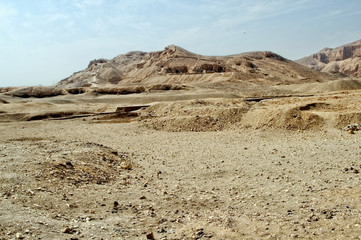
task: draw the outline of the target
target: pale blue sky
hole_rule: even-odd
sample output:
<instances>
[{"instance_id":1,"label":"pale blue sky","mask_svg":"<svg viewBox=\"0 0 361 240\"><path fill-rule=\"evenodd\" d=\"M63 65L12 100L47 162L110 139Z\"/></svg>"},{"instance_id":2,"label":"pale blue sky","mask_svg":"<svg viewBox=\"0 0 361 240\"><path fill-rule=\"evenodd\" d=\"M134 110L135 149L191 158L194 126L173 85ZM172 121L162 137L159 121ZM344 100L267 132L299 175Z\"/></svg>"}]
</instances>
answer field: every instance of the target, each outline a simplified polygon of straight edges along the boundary
<instances>
[{"instance_id":1,"label":"pale blue sky","mask_svg":"<svg viewBox=\"0 0 361 240\"><path fill-rule=\"evenodd\" d=\"M150 51L163 50L167 45L174 44L196 53L207 55L223 55L262 50L273 51L289 59L294 60L318 51L325 47L335 47L361 39L361 0L189 0L0 0L0 86L45 85L51 85L86 67L89 61L96 58L112 58L120 54L135 50Z\"/></svg>"}]
</instances>

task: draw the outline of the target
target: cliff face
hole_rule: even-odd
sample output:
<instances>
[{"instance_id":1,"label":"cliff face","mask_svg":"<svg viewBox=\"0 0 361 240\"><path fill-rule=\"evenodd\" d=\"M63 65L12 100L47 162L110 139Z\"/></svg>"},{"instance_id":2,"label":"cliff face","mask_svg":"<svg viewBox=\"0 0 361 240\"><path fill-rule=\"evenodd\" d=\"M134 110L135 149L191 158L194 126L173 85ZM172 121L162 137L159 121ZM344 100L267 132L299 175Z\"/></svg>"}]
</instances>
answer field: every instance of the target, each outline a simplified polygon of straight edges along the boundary
<instances>
[{"instance_id":1,"label":"cliff face","mask_svg":"<svg viewBox=\"0 0 361 240\"><path fill-rule=\"evenodd\" d=\"M361 77L361 40L336 48L326 48L308 57L303 58L296 61L298 63L318 71L322 71L323 72L341 74L354 77Z\"/></svg>"},{"instance_id":2,"label":"cliff face","mask_svg":"<svg viewBox=\"0 0 361 240\"><path fill-rule=\"evenodd\" d=\"M130 52L126 54L120 55L110 60L104 59L100 59L91 61L86 69L75 73L57 84L58 87L70 88L73 87L92 87L108 85L115 86L119 85L142 84L154 84L177 83L203 83L226 82L249 81L266 85L287 84L311 81L323 81L327 76L295 63L271 52L254 52L221 57L204 56L192 53L182 48L173 45L166 47L163 51L153 52Z\"/></svg>"}]
</instances>

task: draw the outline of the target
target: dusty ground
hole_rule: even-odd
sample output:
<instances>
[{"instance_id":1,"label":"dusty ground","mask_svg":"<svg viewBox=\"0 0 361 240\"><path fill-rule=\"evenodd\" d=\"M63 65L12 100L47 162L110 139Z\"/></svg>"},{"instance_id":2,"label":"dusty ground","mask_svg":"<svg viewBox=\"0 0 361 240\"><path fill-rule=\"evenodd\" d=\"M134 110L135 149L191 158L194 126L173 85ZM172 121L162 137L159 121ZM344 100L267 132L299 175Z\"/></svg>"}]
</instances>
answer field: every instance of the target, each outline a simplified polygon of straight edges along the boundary
<instances>
[{"instance_id":1,"label":"dusty ground","mask_svg":"<svg viewBox=\"0 0 361 240\"><path fill-rule=\"evenodd\" d=\"M311 96L291 97L249 101L234 94L203 92L175 92L113 96L70 95L39 99L33 98L23 99L0 95L0 130L1 134L0 145L0 239L148 239L227 239L361 239L361 131L348 132L341 129L349 123L361 123L361 90L318 93ZM73 119L51 120L59 117L115 111L116 107L141 104L152 105L147 108L136 111L134 115L99 115Z\"/></svg>"}]
</instances>

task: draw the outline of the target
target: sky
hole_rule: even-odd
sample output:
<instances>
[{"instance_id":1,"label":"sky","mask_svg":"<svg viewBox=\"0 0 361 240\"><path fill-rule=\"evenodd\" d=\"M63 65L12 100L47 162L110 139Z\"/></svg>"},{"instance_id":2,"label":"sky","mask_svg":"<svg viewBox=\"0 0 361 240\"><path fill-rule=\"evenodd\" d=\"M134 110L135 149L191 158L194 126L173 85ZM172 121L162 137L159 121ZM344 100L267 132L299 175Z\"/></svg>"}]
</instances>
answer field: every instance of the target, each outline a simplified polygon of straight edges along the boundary
<instances>
[{"instance_id":1,"label":"sky","mask_svg":"<svg viewBox=\"0 0 361 240\"><path fill-rule=\"evenodd\" d=\"M0 0L0 87L13 86L47 86L55 84L75 72L84 69L91 60L101 58L112 58L130 51L159 51L172 44L177 45L197 54L208 55L227 55L253 51L272 51L286 58L293 60L308 56L326 47L337 47L361 39L361 0Z\"/></svg>"}]
</instances>

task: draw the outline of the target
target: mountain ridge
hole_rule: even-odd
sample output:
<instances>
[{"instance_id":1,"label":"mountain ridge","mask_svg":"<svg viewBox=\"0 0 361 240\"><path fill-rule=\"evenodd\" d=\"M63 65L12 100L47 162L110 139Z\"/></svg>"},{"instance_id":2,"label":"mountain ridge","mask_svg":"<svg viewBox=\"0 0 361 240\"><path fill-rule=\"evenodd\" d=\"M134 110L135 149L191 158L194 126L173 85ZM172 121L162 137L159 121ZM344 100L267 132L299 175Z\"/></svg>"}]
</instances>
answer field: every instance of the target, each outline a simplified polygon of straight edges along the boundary
<instances>
[{"instance_id":1,"label":"mountain ridge","mask_svg":"<svg viewBox=\"0 0 361 240\"><path fill-rule=\"evenodd\" d=\"M360 40L347 44L334 48L325 48L307 57L302 58L295 61L296 62L303 65L315 70L322 72L334 74L339 74L352 77L361 77L361 40Z\"/></svg>"},{"instance_id":2,"label":"mountain ridge","mask_svg":"<svg viewBox=\"0 0 361 240\"><path fill-rule=\"evenodd\" d=\"M112 59L96 59L91 61L86 69L82 70L59 82L56 86L68 88L71 87L93 87L109 85L113 86L139 84L192 83L229 82L246 81L258 82L267 85L302 83L309 81L326 81L330 76L309 69L270 51L264 51L243 53L225 56L206 56L193 53L181 47L170 45L163 50L152 52L132 51L125 54L121 54Z\"/></svg>"}]
</instances>

